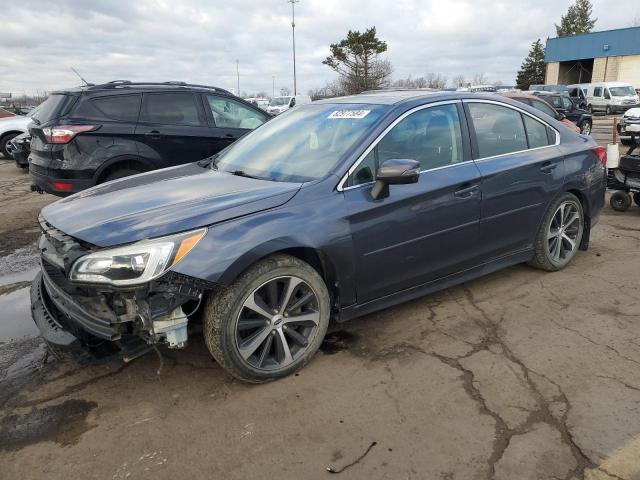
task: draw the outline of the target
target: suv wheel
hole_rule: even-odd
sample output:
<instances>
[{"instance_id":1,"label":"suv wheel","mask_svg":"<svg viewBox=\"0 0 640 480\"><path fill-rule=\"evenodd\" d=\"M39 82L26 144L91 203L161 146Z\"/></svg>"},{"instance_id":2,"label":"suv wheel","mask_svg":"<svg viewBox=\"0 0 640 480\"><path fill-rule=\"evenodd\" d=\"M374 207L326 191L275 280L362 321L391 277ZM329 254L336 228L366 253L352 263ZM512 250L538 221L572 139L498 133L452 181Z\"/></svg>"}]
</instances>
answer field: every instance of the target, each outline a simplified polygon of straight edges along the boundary
<instances>
[{"instance_id":1,"label":"suv wheel","mask_svg":"<svg viewBox=\"0 0 640 480\"><path fill-rule=\"evenodd\" d=\"M536 238L534 258L529 263L534 267L549 271L558 271L565 267L577 253L582 237L584 229L584 215L582 206L578 198L570 193L566 193L557 200L548 209Z\"/></svg>"},{"instance_id":2,"label":"suv wheel","mask_svg":"<svg viewBox=\"0 0 640 480\"><path fill-rule=\"evenodd\" d=\"M287 376L305 365L317 351L326 333L330 315L330 302L328 290L322 278L314 268L299 259L286 255L275 255L257 263L240 276L231 286L209 297L204 312L204 332L206 345L217 362L228 372L239 379L252 382L263 382Z\"/></svg>"},{"instance_id":3,"label":"suv wheel","mask_svg":"<svg viewBox=\"0 0 640 480\"><path fill-rule=\"evenodd\" d=\"M580 133L584 135L590 135L592 127L591 122L587 121L589 120L585 120L581 123L580 128Z\"/></svg>"},{"instance_id":4,"label":"suv wheel","mask_svg":"<svg viewBox=\"0 0 640 480\"><path fill-rule=\"evenodd\" d=\"M12 157L8 151L7 148L9 142L14 138L20 134L18 133L10 133L3 136L0 140L0 152L3 156L3 157L7 159L11 159Z\"/></svg>"},{"instance_id":5,"label":"suv wheel","mask_svg":"<svg viewBox=\"0 0 640 480\"><path fill-rule=\"evenodd\" d=\"M588 110L590 114L594 114L593 107L590 103L587 107L587 111Z\"/></svg>"},{"instance_id":6,"label":"suv wheel","mask_svg":"<svg viewBox=\"0 0 640 480\"><path fill-rule=\"evenodd\" d=\"M605 115L611 115L611 108L608 106L606 106L605 111Z\"/></svg>"}]
</instances>

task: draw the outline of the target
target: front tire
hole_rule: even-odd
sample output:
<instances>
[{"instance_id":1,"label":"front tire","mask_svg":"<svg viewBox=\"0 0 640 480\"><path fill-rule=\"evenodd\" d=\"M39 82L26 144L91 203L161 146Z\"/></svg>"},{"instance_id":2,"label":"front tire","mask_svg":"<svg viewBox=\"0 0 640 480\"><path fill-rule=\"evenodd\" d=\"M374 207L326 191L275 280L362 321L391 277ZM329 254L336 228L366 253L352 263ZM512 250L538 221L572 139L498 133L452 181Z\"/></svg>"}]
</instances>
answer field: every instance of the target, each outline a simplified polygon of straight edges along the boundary
<instances>
[{"instance_id":1,"label":"front tire","mask_svg":"<svg viewBox=\"0 0 640 480\"><path fill-rule=\"evenodd\" d=\"M11 134L7 134L0 139L0 151L5 159L11 159L12 157L10 153L8 152L7 147L9 142L14 138L20 134L18 133L9 133Z\"/></svg>"},{"instance_id":2,"label":"front tire","mask_svg":"<svg viewBox=\"0 0 640 480\"><path fill-rule=\"evenodd\" d=\"M316 353L326 333L330 316L330 297L324 280L313 267L297 258L279 254L260 261L243 273L227 288L210 296L206 304L203 317L205 342L210 352L218 363L229 373L235 377L248 382L260 383L288 376L303 367Z\"/></svg>"},{"instance_id":3,"label":"front tire","mask_svg":"<svg viewBox=\"0 0 640 480\"><path fill-rule=\"evenodd\" d=\"M563 195L550 206L545 215L534 244L534 258L528 263L532 266L548 271L557 271L565 268L575 256L578 250L584 231L584 214L582 205L576 196L568 192Z\"/></svg>"}]
</instances>

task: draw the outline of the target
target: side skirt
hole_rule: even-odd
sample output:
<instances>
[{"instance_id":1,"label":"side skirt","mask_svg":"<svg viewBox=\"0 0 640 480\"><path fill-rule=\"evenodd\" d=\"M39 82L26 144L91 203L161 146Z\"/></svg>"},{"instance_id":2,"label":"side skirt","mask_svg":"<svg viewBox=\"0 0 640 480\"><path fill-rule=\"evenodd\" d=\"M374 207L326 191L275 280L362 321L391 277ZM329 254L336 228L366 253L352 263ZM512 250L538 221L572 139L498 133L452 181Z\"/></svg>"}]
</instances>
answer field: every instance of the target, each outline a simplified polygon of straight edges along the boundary
<instances>
[{"instance_id":1,"label":"side skirt","mask_svg":"<svg viewBox=\"0 0 640 480\"><path fill-rule=\"evenodd\" d=\"M529 249L509 254L473 268L444 277L419 285L361 304L356 304L343 308L336 321L343 322L408 301L421 297L428 294L454 286L514 265L528 261L533 257L533 249Z\"/></svg>"}]
</instances>

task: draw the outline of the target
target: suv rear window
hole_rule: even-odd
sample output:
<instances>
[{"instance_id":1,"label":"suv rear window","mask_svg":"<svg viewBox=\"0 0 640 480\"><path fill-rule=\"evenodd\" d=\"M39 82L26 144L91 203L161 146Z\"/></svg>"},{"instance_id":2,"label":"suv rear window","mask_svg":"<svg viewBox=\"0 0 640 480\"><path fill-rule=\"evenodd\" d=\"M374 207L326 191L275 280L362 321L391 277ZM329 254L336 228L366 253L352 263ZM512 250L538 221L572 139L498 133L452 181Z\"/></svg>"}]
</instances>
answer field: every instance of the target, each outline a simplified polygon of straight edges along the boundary
<instances>
[{"instance_id":1,"label":"suv rear window","mask_svg":"<svg viewBox=\"0 0 640 480\"><path fill-rule=\"evenodd\" d=\"M142 95L140 93L133 95L123 95L99 97L88 99L81 103L75 111L74 116L93 119L102 119L129 122L137 122Z\"/></svg>"},{"instance_id":2,"label":"suv rear window","mask_svg":"<svg viewBox=\"0 0 640 480\"><path fill-rule=\"evenodd\" d=\"M200 126L201 122L199 116L195 96L190 93L156 93L144 95L143 107L140 120L145 122L152 123L170 125L195 126Z\"/></svg>"},{"instance_id":3,"label":"suv rear window","mask_svg":"<svg viewBox=\"0 0 640 480\"><path fill-rule=\"evenodd\" d=\"M41 123L44 123L58 118L67 112L72 103L75 101L76 97L72 95L58 94L54 94L49 96L46 100L39 105L32 116L32 118Z\"/></svg>"}]
</instances>

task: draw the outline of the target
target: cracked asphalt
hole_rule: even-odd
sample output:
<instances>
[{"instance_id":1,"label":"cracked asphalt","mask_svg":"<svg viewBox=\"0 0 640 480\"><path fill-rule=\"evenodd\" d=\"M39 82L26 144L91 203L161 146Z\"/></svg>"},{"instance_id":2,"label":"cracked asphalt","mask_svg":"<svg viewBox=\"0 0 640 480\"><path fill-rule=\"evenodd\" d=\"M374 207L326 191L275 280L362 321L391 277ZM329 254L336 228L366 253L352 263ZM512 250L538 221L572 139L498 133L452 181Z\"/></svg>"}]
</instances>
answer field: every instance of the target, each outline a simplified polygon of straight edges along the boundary
<instances>
[{"instance_id":1,"label":"cracked asphalt","mask_svg":"<svg viewBox=\"0 0 640 480\"><path fill-rule=\"evenodd\" d=\"M607 206L592 236L591 247L562 272L549 274L521 265L333 328L321 352L298 375L267 385L245 385L226 376L210 357L196 328L185 351L162 350L164 364L158 375L159 358L151 354L126 365L118 363L82 366L70 361L42 363L43 345L31 334L0 344L0 478L56 479L237 478L320 479L335 476L352 479L640 479L640 207L619 215ZM30 321L28 312L8 309L8 296L22 293L34 266L37 210L54 198L28 193L28 178L0 159L0 182L12 186L0 195L0 254L0 325Z\"/></svg>"}]
</instances>

